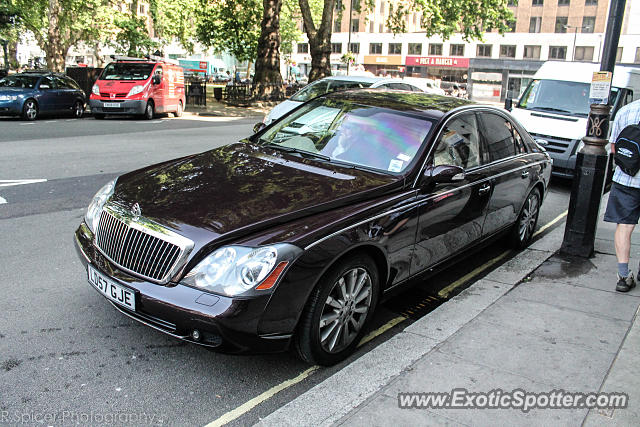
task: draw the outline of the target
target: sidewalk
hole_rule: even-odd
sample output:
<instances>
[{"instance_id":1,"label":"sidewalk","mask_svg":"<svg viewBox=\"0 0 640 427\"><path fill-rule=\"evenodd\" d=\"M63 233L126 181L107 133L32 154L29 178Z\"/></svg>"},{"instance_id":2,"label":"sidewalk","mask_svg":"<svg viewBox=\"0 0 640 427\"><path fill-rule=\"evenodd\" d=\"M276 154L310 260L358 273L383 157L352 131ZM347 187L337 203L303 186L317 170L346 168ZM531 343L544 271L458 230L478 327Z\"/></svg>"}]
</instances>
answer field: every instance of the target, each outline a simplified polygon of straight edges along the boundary
<instances>
[{"instance_id":1,"label":"sidewalk","mask_svg":"<svg viewBox=\"0 0 640 427\"><path fill-rule=\"evenodd\" d=\"M614 224L605 223L600 219L596 242L596 255L593 259L567 258L557 253L563 238L564 224L457 296L261 421L265 426L300 425L396 426L433 425L637 425L640 415L640 324L637 313L640 302L640 290L636 288L627 294L616 293L614 287L617 268L613 243ZM534 409L526 413L518 409L399 409L398 392L449 392L457 387L477 392L520 389L536 393L562 389L568 392L624 392L629 395L628 408L612 410L566 409ZM640 236L636 234L633 242L631 267L635 269L640 255ZM607 200L606 194L601 206L601 216Z\"/></svg>"}]
</instances>

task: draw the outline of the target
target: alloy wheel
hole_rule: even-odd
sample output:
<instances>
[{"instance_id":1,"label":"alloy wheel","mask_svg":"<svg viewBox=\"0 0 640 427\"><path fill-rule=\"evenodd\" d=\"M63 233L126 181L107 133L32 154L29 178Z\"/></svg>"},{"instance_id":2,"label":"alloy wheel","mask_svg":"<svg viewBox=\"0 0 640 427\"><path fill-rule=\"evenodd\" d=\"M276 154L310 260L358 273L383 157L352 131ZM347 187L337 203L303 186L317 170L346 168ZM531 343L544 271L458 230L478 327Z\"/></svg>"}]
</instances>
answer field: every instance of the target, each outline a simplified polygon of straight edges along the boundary
<instances>
[{"instance_id":1,"label":"alloy wheel","mask_svg":"<svg viewBox=\"0 0 640 427\"><path fill-rule=\"evenodd\" d=\"M24 108L25 108L25 115L28 120L34 120L37 116L37 108L35 102L31 100L30 100L28 101L27 101Z\"/></svg>"},{"instance_id":2,"label":"alloy wheel","mask_svg":"<svg viewBox=\"0 0 640 427\"><path fill-rule=\"evenodd\" d=\"M82 103L80 102L76 102L74 109L74 114L76 118L81 118L84 112L84 107Z\"/></svg>"},{"instance_id":3,"label":"alloy wheel","mask_svg":"<svg viewBox=\"0 0 640 427\"><path fill-rule=\"evenodd\" d=\"M524 242L527 241L532 234L537 220L539 205L537 194L533 193L528 197L523 209L519 223L518 230L520 241Z\"/></svg>"},{"instance_id":4,"label":"alloy wheel","mask_svg":"<svg viewBox=\"0 0 640 427\"><path fill-rule=\"evenodd\" d=\"M335 282L324 304L319 324L320 340L323 350L329 353L338 353L350 345L363 327L370 309L372 300L372 282L369 273L363 268L357 267L347 271Z\"/></svg>"}]
</instances>

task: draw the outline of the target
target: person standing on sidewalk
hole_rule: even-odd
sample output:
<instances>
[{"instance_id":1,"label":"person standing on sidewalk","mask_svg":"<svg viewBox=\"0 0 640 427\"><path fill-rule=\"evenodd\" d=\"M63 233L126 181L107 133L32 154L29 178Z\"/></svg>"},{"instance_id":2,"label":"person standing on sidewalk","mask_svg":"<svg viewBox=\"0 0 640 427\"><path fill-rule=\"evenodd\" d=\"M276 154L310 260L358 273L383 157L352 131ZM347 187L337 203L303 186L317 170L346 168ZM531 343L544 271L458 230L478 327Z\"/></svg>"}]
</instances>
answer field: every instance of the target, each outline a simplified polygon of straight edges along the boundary
<instances>
[{"instance_id":1,"label":"person standing on sidewalk","mask_svg":"<svg viewBox=\"0 0 640 427\"><path fill-rule=\"evenodd\" d=\"M622 171L620 167L616 166L607 207L605 212L604 221L617 224L614 239L618 267L616 291L627 292L635 287L636 283L632 272L629 271L629 263L632 233L640 218L640 172L633 176L628 175ZM621 131L627 126L640 123L640 100L636 100L622 108L617 114L612 126L610 142L615 143Z\"/></svg>"}]
</instances>

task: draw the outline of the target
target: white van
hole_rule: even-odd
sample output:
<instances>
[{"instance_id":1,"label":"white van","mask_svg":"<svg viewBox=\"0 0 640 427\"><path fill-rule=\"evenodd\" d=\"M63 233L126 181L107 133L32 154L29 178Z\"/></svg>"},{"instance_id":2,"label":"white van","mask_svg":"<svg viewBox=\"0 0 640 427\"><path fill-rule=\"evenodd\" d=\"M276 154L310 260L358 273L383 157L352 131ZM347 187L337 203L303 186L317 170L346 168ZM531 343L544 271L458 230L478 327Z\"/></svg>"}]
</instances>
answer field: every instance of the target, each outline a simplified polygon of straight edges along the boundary
<instances>
[{"instance_id":1,"label":"white van","mask_svg":"<svg viewBox=\"0 0 640 427\"><path fill-rule=\"evenodd\" d=\"M586 135L588 113L590 109L589 94L593 72L600 70L600 64L589 63L549 61L544 63L536 73L533 79L523 93L518 102L514 102L512 113L539 144L543 146L553 159L553 175L572 178L574 174L577 150L582 138ZM640 69L622 66L616 66L613 77L610 101L613 106L611 112L611 121L621 107L640 97Z\"/></svg>"}]
</instances>

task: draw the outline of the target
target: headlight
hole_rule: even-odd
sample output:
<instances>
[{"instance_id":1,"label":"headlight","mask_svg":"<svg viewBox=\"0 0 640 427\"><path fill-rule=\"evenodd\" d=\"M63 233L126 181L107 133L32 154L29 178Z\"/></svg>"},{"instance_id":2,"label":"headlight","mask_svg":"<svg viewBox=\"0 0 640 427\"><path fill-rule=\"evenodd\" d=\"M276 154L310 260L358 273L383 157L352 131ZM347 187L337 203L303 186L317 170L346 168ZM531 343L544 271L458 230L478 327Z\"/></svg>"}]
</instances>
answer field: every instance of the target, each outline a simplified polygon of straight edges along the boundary
<instances>
[{"instance_id":1,"label":"headlight","mask_svg":"<svg viewBox=\"0 0 640 427\"><path fill-rule=\"evenodd\" d=\"M95 234L102 209L107 200L110 198L114 191L117 178L108 183L97 192L90 204L85 215L85 222L92 232Z\"/></svg>"},{"instance_id":2,"label":"headlight","mask_svg":"<svg viewBox=\"0 0 640 427\"><path fill-rule=\"evenodd\" d=\"M142 92L144 88L144 86L142 85L136 85L132 87L129 92L128 95L129 96L135 95Z\"/></svg>"},{"instance_id":3,"label":"headlight","mask_svg":"<svg viewBox=\"0 0 640 427\"><path fill-rule=\"evenodd\" d=\"M96 84L95 83L92 87L92 93L99 96L100 94L99 90L99 86Z\"/></svg>"},{"instance_id":4,"label":"headlight","mask_svg":"<svg viewBox=\"0 0 640 427\"><path fill-rule=\"evenodd\" d=\"M294 258L296 254L302 251L296 247L287 243L263 247L225 246L218 249L204 259L184 277L181 283L212 292L229 296L236 296L257 288L258 290L271 288L290 260ZM268 282L269 286L264 286Z\"/></svg>"},{"instance_id":5,"label":"headlight","mask_svg":"<svg viewBox=\"0 0 640 427\"><path fill-rule=\"evenodd\" d=\"M0 100L5 101L14 101L18 99L18 96L14 95L0 95Z\"/></svg>"}]
</instances>

